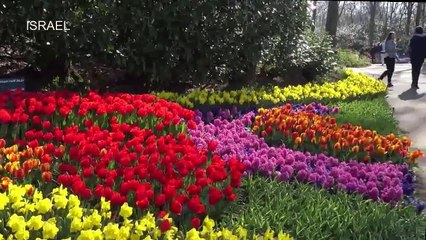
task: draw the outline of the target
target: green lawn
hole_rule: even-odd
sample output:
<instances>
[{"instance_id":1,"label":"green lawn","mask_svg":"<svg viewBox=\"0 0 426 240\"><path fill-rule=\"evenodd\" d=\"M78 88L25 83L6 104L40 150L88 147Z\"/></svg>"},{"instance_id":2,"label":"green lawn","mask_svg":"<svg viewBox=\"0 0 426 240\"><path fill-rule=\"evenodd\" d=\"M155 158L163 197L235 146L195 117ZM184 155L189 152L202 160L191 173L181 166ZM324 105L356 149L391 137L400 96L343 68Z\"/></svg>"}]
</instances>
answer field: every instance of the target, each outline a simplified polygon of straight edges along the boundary
<instances>
[{"instance_id":1,"label":"green lawn","mask_svg":"<svg viewBox=\"0 0 426 240\"><path fill-rule=\"evenodd\" d=\"M340 113L335 115L338 123L351 123L354 125L359 125L366 129L370 129L375 130L382 135L386 135L392 133L399 135L402 134L398 127L398 123L394 118L392 109L386 100L385 96L380 95L372 99L356 100L349 102L338 102L330 105L338 106L340 109Z\"/></svg>"}]
</instances>

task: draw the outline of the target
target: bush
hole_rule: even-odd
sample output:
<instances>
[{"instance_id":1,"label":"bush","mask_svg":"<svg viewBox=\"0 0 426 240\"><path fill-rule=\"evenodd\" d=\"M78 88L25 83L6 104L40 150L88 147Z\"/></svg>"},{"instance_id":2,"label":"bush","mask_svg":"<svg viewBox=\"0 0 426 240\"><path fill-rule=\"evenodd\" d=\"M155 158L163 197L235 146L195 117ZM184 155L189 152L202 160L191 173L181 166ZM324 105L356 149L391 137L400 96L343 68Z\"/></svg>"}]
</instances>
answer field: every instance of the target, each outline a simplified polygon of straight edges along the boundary
<instances>
[{"instance_id":1,"label":"bush","mask_svg":"<svg viewBox=\"0 0 426 240\"><path fill-rule=\"evenodd\" d=\"M222 79L229 80L242 71L245 76L250 76L260 59L263 51L275 53L268 59L278 66L286 66L290 60L287 56L291 55L299 37L307 22L307 0L299 1L257 0L248 2L242 1L171 1L167 0L145 1L123 1L84 3L80 1L56 2L47 3L43 0L35 0L30 3L22 0L13 0L0 5L0 25L7 27L0 29L0 40L6 45L16 47L33 66L46 66L58 65L53 68L64 68L63 74L67 74L67 69L74 63L94 61L111 67L124 69L133 75L139 76L147 83L155 83L163 88L173 85L174 88L179 81L193 83ZM58 31L27 31L26 20L59 20L68 20L70 30L66 32ZM279 39L276 46L269 43L272 38Z\"/></svg>"},{"instance_id":2,"label":"bush","mask_svg":"<svg viewBox=\"0 0 426 240\"><path fill-rule=\"evenodd\" d=\"M336 66L336 59L334 51L332 50L331 39L327 34L316 34L309 30L299 36L296 46L281 46L275 42L279 39L271 39L271 45L275 46L271 52L264 52L262 64L263 62L266 66L270 66L268 70L273 76L282 76L291 73L301 73L309 82L333 70ZM287 48L291 47L295 50L290 54L279 59L275 59L280 55L275 52L279 47L283 48L283 47ZM275 64L271 64L271 62L275 62Z\"/></svg>"},{"instance_id":3,"label":"bush","mask_svg":"<svg viewBox=\"0 0 426 240\"><path fill-rule=\"evenodd\" d=\"M336 67L325 74L324 75L319 77L316 81L319 84L323 84L327 82L335 82L348 77L345 70L346 70L346 68L342 66L338 66Z\"/></svg>"},{"instance_id":4,"label":"bush","mask_svg":"<svg viewBox=\"0 0 426 240\"><path fill-rule=\"evenodd\" d=\"M324 239L424 239L425 219L424 215L417 215L414 208L400 206L394 208L382 203L367 201L358 196L354 196L342 193L331 194L312 186L304 185L283 183L258 177L249 177L243 181L244 195L230 206L229 210L219 223L223 226L243 225L250 231L260 233L269 227L277 231L283 229L299 239L313 239L317 240Z\"/></svg>"},{"instance_id":5,"label":"bush","mask_svg":"<svg viewBox=\"0 0 426 240\"><path fill-rule=\"evenodd\" d=\"M362 67L369 66L371 62L371 61L367 56L361 55L355 51L354 50L346 49L341 49L337 51L338 55L338 62L341 66L350 67Z\"/></svg>"}]
</instances>

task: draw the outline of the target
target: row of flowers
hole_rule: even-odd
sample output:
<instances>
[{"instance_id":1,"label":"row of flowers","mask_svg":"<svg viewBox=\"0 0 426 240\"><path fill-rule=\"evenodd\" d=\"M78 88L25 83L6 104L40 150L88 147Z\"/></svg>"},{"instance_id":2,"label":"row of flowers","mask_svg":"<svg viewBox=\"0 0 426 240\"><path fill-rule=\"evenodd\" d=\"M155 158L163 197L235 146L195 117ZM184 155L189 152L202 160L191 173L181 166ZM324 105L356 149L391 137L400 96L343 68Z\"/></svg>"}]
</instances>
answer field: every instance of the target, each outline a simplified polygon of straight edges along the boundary
<instances>
[{"instance_id":1,"label":"row of flowers","mask_svg":"<svg viewBox=\"0 0 426 240\"><path fill-rule=\"evenodd\" d=\"M198 109L194 110L195 114L196 114L195 118L203 121L206 123L210 123L217 118L226 120L231 121L235 119L240 119L243 115L252 112L257 114L258 108L255 104L251 106L243 107L232 106L231 108L223 108L219 106L212 106L202 107ZM322 115L329 114L335 114L339 113L339 107L329 107L326 105L317 102L313 102L308 104L286 104L285 106L293 111L298 112L304 111L308 112Z\"/></svg>"},{"instance_id":2,"label":"row of flowers","mask_svg":"<svg viewBox=\"0 0 426 240\"><path fill-rule=\"evenodd\" d=\"M120 207L118 212L114 213L110 202L102 198L99 204L90 208L76 196L61 186L53 189L51 194L47 195L30 185L15 185L11 184L6 192L0 194L0 239L8 239L12 238L20 240L35 239L76 239L80 240L111 239L129 239L133 240L146 239L186 239L190 240L211 239L259 239L270 240L274 239L285 240L290 240L294 239L283 231L276 234L268 228L261 238L259 235L248 236L247 230L241 227L230 228L217 228L214 221L207 216L203 221L198 218L192 218L190 230L185 231L173 226L173 220L166 212L162 211L155 215L149 212L141 216L136 216L133 208L126 203Z\"/></svg>"},{"instance_id":3,"label":"row of flowers","mask_svg":"<svg viewBox=\"0 0 426 240\"><path fill-rule=\"evenodd\" d=\"M102 129L95 125L87 125L87 130L81 130L76 126L71 126L61 130L57 128L46 128L39 134L30 129L25 135L28 148L20 152L17 146L0 149L7 177L2 177L2 185L4 189L11 180L22 183L33 182L42 179L45 183L39 188L48 191L55 181L69 188L79 197L87 201L98 200L103 196L114 206L121 206L127 202L141 212L148 210L155 212L162 210L170 212L172 217L183 223L188 223L190 218L219 211L224 203L237 199L233 189L241 186L241 175L244 169L242 163L235 159L225 162L218 156L211 153L215 148L216 142L212 141L206 149L197 149L192 140L182 133L175 136L171 134L159 136L148 129L143 129L127 124L118 124L113 117L110 124L111 130ZM1 141L4 147L6 141Z\"/></svg>"},{"instance_id":4,"label":"row of flowers","mask_svg":"<svg viewBox=\"0 0 426 240\"><path fill-rule=\"evenodd\" d=\"M198 123L197 128L189 131L192 138L200 148L205 148L212 139L218 143L215 152L225 160L237 157L244 163L246 174L258 173L265 176L272 176L281 181L295 181L311 183L330 190L340 190L351 193L358 193L370 199L394 203L400 201L404 194L413 195L414 188L412 176L406 164L401 165L389 163L363 163L355 161L341 162L336 158L327 156L323 154L311 154L289 149L284 146L276 147L271 147L261 138L247 131L246 127L252 124L251 120L254 114L248 114L241 119L230 122L217 119L211 124Z\"/></svg>"},{"instance_id":5,"label":"row of flowers","mask_svg":"<svg viewBox=\"0 0 426 240\"><path fill-rule=\"evenodd\" d=\"M390 160L397 163L405 162L414 163L416 159L422 156L422 152L417 150L410 153L411 141L406 137L397 138L393 133L386 136L381 135L374 131L364 129L360 126L353 125L349 123L339 125L334 117L327 115L325 116L306 111L295 111L290 107L286 106L269 109L259 109L253 125L253 131L263 137L269 142L282 142L286 145L298 150L320 153L321 152L331 156L334 156L342 160L352 159L369 162L382 162Z\"/></svg>"},{"instance_id":6,"label":"row of flowers","mask_svg":"<svg viewBox=\"0 0 426 240\"><path fill-rule=\"evenodd\" d=\"M221 91L195 90L183 95L171 92L158 92L153 94L165 99L179 103L190 108L197 108L203 105L225 105L268 104L269 103L274 104L288 102L292 102L311 101L315 100L319 101L335 99L340 100L367 95L371 95L386 92L386 87L382 82L360 73L356 73L352 70L346 69L347 78L333 83L315 84L309 83L305 85L291 86L283 88L276 87L256 89L246 88L236 91Z\"/></svg>"},{"instance_id":7,"label":"row of flowers","mask_svg":"<svg viewBox=\"0 0 426 240\"><path fill-rule=\"evenodd\" d=\"M148 94L137 95L112 93L101 95L91 92L84 96L80 96L79 94L65 91L49 92L25 92L15 91L0 94L0 136L10 139L23 138L22 134L30 129L35 130L40 130L45 126L41 125L48 120L52 125L62 128L72 125L84 125L87 121L105 128L109 128L110 119L114 117L118 123L136 124L142 128L147 128L152 129L155 127L160 131L172 132L176 134L180 132L184 132L184 124L193 124L192 120L195 115L193 111L184 108L178 104L173 102L169 102Z\"/></svg>"}]
</instances>

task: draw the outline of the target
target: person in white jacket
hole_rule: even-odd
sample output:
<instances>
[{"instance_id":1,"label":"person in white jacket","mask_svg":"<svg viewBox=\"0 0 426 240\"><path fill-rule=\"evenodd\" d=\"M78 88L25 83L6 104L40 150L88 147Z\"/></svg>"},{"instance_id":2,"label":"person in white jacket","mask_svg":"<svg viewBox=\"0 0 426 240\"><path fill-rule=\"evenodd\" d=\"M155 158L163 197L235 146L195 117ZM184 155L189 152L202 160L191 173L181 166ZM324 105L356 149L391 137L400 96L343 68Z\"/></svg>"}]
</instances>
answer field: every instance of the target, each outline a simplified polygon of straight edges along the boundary
<instances>
[{"instance_id":1,"label":"person in white jacket","mask_svg":"<svg viewBox=\"0 0 426 240\"><path fill-rule=\"evenodd\" d=\"M386 75L387 77L388 82L387 86L389 87L393 87L392 80L392 76L394 72L395 66L395 61L397 57L395 37L395 33L394 32L390 32L384 43L385 54L384 58L384 62L386 65L386 69L379 78L379 80L382 80Z\"/></svg>"},{"instance_id":2,"label":"person in white jacket","mask_svg":"<svg viewBox=\"0 0 426 240\"><path fill-rule=\"evenodd\" d=\"M384 60L386 52L385 51L385 44L384 43L380 46L382 46L382 49L380 53L381 60L381 64L383 67L384 63Z\"/></svg>"}]
</instances>

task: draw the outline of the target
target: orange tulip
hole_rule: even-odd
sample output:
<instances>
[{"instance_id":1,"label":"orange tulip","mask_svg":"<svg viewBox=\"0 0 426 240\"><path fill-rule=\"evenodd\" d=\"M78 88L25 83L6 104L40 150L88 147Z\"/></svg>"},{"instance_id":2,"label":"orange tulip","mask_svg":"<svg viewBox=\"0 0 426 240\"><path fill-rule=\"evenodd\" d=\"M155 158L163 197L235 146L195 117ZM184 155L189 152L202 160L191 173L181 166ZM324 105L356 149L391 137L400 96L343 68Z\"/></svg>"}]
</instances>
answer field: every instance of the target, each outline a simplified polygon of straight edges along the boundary
<instances>
[{"instance_id":1,"label":"orange tulip","mask_svg":"<svg viewBox=\"0 0 426 240\"><path fill-rule=\"evenodd\" d=\"M10 178L6 177L2 177L0 181L0 189L6 190L8 187L8 185L13 181Z\"/></svg>"},{"instance_id":2,"label":"orange tulip","mask_svg":"<svg viewBox=\"0 0 426 240\"><path fill-rule=\"evenodd\" d=\"M351 151L356 153L359 152L359 147L360 146L356 145L352 147Z\"/></svg>"},{"instance_id":3,"label":"orange tulip","mask_svg":"<svg viewBox=\"0 0 426 240\"><path fill-rule=\"evenodd\" d=\"M378 147L377 152L381 155L385 155L386 153L385 149L382 147Z\"/></svg>"},{"instance_id":4,"label":"orange tulip","mask_svg":"<svg viewBox=\"0 0 426 240\"><path fill-rule=\"evenodd\" d=\"M50 163L43 163L41 166L41 171L43 172L50 171L51 165L50 167Z\"/></svg>"},{"instance_id":5,"label":"orange tulip","mask_svg":"<svg viewBox=\"0 0 426 240\"><path fill-rule=\"evenodd\" d=\"M415 151L410 153L409 159L409 163L414 163L417 158L422 157L423 157L423 152L419 150L415 150Z\"/></svg>"},{"instance_id":6,"label":"orange tulip","mask_svg":"<svg viewBox=\"0 0 426 240\"><path fill-rule=\"evenodd\" d=\"M296 131L301 132L303 129L304 128L300 125L298 125L295 127Z\"/></svg>"},{"instance_id":7,"label":"orange tulip","mask_svg":"<svg viewBox=\"0 0 426 240\"><path fill-rule=\"evenodd\" d=\"M27 190L27 192L26 192L28 196L32 196L34 192L34 189L31 185Z\"/></svg>"},{"instance_id":8,"label":"orange tulip","mask_svg":"<svg viewBox=\"0 0 426 240\"><path fill-rule=\"evenodd\" d=\"M8 172L12 171L11 170L12 164L11 162L7 162L4 167L4 169Z\"/></svg>"},{"instance_id":9,"label":"orange tulip","mask_svg":"<svg viewBox=\"0 0 426 240\"><path fill-rule=\"evenodd\" d=\"M259 130L258 126L255 126L252 128L253 132L257 132Z\"/></svg>"},{"instance_id":10,"label":"orange tulip","mask_svg":"<svg viewBox=\"0 0 426 240\"><path fill-rule=\"evenodd\" d=\"M45 182L50 182L52 179L52 173L49 171L45 172L43 172L42 175L42 180Z\"/></svg>"},{"instance_id":11,"label":"orange tulip","mask_svg":"<svg viewBox=\"0 0 426 240\"><path fill-rule=\"evenodd\" d=\"M299 133L297 132L293 132L292 134L292 138L295 139L298 137L299 137Z\"/></svg>"},{"instance_id":12,"label":"orange tulip","mask_svg":"<svg viewBox=\"0 0 426 240\"><path fill-rule=\"evenodd\" d=\"M304 132L300 134L301 140L304 141L305 141L306 137L306 133Z\"/></svg>"},{"instance_id":13,"label":"orange tulip","mask_svg":"<svg viewBox=\"0 0 426 240\"><path fill-rule=\"evenodd\" d=\"M341 146L339 142L338 142L334 144L334 149L336 150L340 150L341 148Z\"/></svg>"},{"instance_id":14,"label":"orange tulip","mask_svg":"<svg viewBox=\"0 0 426 240\"><path fill-rule=\"evenodd\" d=\"M302 138L300 137L296 137L295 142L294 141L295 145L299 145L302 141Z\"/></svg>"},{"instance_id":15,"label":"orange tulip","mask_svg":"<svg viewBox=\"0 0 426 240\"><path fill-rule=\"evenodd\" d=\"M322 144L326 144L328 142L326 137L324 136L320 136L319 143Z\"/></svg>"}]
</instances>

